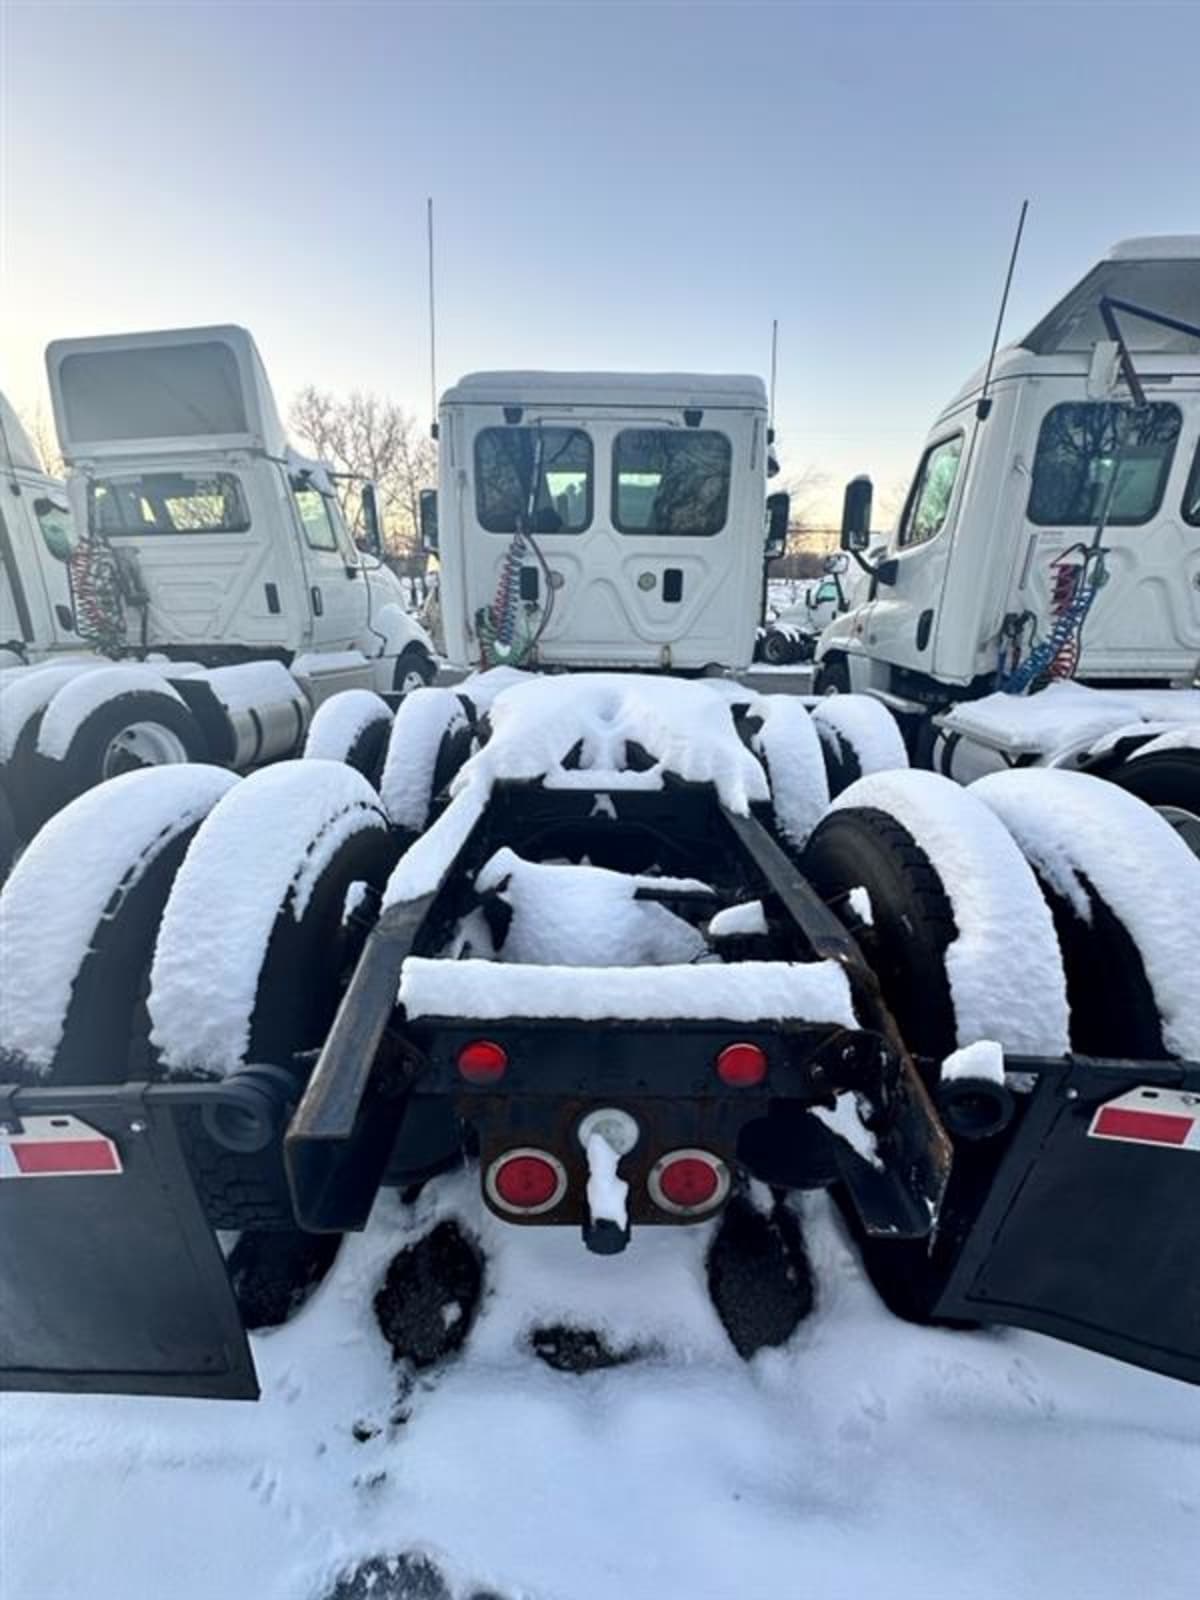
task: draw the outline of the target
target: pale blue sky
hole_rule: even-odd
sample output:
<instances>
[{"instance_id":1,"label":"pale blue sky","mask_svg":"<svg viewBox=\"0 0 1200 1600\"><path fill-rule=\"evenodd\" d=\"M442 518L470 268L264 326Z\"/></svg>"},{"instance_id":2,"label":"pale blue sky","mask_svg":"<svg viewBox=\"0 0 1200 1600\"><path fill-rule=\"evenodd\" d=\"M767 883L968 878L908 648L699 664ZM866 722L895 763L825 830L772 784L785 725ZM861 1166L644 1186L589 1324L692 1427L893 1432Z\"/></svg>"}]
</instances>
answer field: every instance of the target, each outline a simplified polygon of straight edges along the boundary
<instances>
[{"instance_id":1,"label":"pale blue sky","mask_svg":"<svg viewBox=\"0 0 1200 1600\"><path fill-rule=\"evenodd\" d=\"M1200 4L541 4L265 3L0 0L0 243L0 384L23 409L45 402L41 352L50 337L213 321L240 321L255 332L283 404L302 382L379 389L427 416L424 196L434 194L438 213L440 380L487 365L767 371L771 317L781 319L778 421L788 470L812 464L840 480L866 468L884 489L908 473L931 414L985 354L1020 199L1033 202L1008 325L1015 335L1119 236L1200 230Z\"/></svg>"}]
</instances>

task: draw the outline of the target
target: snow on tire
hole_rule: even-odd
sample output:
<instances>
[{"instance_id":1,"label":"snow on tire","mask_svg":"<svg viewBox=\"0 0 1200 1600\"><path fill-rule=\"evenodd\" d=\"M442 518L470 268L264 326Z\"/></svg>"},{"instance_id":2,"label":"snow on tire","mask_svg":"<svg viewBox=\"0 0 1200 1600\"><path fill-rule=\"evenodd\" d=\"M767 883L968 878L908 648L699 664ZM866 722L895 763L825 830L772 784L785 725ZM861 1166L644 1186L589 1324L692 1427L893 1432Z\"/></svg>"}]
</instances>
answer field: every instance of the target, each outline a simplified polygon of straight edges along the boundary
<instances>
[{"instance_id":1,"label":"snow on tire","mask_svg":"<svg viewBox=\"0 0 1200 1600\"><path fill-rule=\"evenodd\" d=\"M82 795L47 823L22 855L0 894L0 963L5 977L0 996L0 1050L29 1076L69 1083L121 1080L127 1073L137 997L152 955L158 922L176 873L199 823L239 780L223 768L181 765L127 774Z\"/></svg>"},{"instance_id":2,"label":"snow on tire","mask_svg":"<svg viewBox=\"0 0 1200 1600\"><path fill-rule=\"evenodd\" d=\"M770 695L758 702L764 713L762 724L753 741L753 748L767 768L776 827L785 842L796 850L801 849L828 806L830 797L822 745L813 720L801 700L785 695Z\"/></svg>"},{"instance_id":3,"label":"snow on tire","mask_svg":"<svg viewBox=\"0 0 1200 1600\"><path fill-rule=\"evenodd\" d=\"M846 693L824 696L813 705L811 714L821 739L825 757L830 792L835 797L856 780L871 773L909 767L907 751L897 723L885 706L868 695Z\"/></svg>"},{"instance_id":4,"label":"snow on tire","mask_svg":"<svg viewBox=\"0 0 1200 1600\"><path fill-rule=\"evenodd\" d=\"M452 775L447 768L465 758L470 737L470 725L460 697L448 688L422 687L407 694L393 720L380 785L380 793L385 809L394 826L419 834L427 826L434 798Z\"/></svg>"},{"instance_id":5,"label":"snow on tire","mask_svg":"<svg viewBox=\"0 0 1200 1600\"><path fill-rule=\"evenodd\" d=\"M155 669L139 665L116 665L75 676L55 693L43 713L37 736L36 756L48 812L58 809L83 791L107 779L139 768L204 761L209 750L199 723L175 688Z\"/></svg>"},{"instance_id":6,"label":"snow on tire","mask_svg":"<svg viewBox=\"0 0 1200 1600\"><path fill-rule=\"evenodd\" d=\"M332 695L318 706L309 728L303 751L303 758L339 761L361 773L375 786L379 780L393 718L391 709L381 696L368 689L350 689Z\"/></svg>"},{"instance_id":7,"label":"snow on tire","mask_svg":"<svg viewBox=\"0 0 1200 1600\"><path fill-rule=\"evenodd\" d=\"M1068 1050L1068 1013L1064 972L1052 918L1033 873L1009 832L977 795L936 774L912 769L866 775L838 796L809 841L801 865L825 900L849 903L852 889L865 888L870 904L870 925L859 935L879 975L884 996L913 1050L938 1058L956 1048L987 1038L1016 1053L1060 1055Z\"/></svg>"},{"instance_id":8,"label":"snow on tire","mask_svg":"<svg viewBox=\"0 0 1200 1600\"><path fill-rule=\"evenodd\" d=\"M1028 768L991 774L969 787L1003 822L1038 875L1055 920L1064 957L1071 1012L1071 1044L1077 1052L1104 1056L1200 1058L1200 1012L1196 992L1197 953L1200 949L1200 861L1164 815L1110 781L1068 770Z\"/></svg>"},{"instance_id":9,"label":"snow on tire","mask_svg":"<svg viewBox=\"0 0 1200 1600\"><path fill-rule=\"evenodd\" d=\"M340 763L300 759L260 769L233 788L201 826L176 879L161 922L148 995L152 1043L167 1074L226 1075L248 1061L294 1067L298 1056L320 1047L339 1001L344 980L363 938L362 919L344 916L353 884L382 890L396 853L379 798L361 774Z\"/></svg>"}]
</instances>

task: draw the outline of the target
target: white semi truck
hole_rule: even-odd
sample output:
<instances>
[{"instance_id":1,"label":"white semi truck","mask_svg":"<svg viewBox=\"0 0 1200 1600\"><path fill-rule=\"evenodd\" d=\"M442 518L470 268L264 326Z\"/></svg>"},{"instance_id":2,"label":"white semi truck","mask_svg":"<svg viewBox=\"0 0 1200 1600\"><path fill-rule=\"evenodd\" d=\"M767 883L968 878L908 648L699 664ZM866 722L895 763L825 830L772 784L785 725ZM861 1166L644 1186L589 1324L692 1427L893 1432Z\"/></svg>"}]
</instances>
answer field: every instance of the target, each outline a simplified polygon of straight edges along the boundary
<instances>
[{"instance_id":1,"label":"white semi truck","mask_svg":"<svg viewBox=\"0 0 1200 1600\"><path fill-rule=\"evenodd\" d=\"M69 470L66 486L32 473L33 453L17 428L4 509L4 638L10 666L0 683L0 757L19 837L81 789L131 767L208 758L242 769L298 751L314 707L342 688L399 694L432 680L436 669L430 639L404 609L402 586L382 561L373 485L363 485L363 534L356 544L344 520L328 469L290 449L262 362L248 331L223 326L57 341L46 352L58 439Z\"/></svg>"},{"instance_id":2,"label":"white semi truck","mask_svg":"<svg viewBox=\"0 0 1200 1600\"><path fill-rule=\"evenodd\" d=\"M916 757L965 782L1000 766L1032 764L1080 766L1110 777L1164 809L1200 849L1200 694L1191 689L1200 659L1200 236L1133 239L1119 244L1055 305L1022 340L1000 353L989 376L977 372L939 415L927 437L898 525L884 546L862 555L869 543L870 483L862 478L848 486L842 542L871 572L868 594L826 628L818 646L817 692L865 691L883 701L905 725Z\"/></svg>"},{"instance_id":3,"label":"white semi truck","mask_svg":"<svg viewBox=\"0 0 1200 1600\"><path fill-rule=\"evenodd\" d=\"M766 391L757 377L597 373L487 372L468 375L443 396L440 409L436 540L441 561L440 596L447 654L454 664L660 670L690 673L750 666L760 613L765 558L782 552L789 512L786 493L766 494L773 466ZM433 545L435 510L432 494L426 498L427 543Z\"/></svg>"}]
</instances>

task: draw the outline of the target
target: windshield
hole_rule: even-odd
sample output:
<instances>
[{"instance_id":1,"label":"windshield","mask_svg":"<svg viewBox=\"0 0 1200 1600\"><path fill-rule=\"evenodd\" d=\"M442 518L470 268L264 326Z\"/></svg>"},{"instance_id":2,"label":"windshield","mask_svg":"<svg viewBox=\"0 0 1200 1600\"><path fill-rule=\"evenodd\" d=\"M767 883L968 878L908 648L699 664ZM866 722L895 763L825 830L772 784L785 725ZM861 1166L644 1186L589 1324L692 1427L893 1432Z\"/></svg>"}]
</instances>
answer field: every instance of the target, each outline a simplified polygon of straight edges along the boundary
<instances>
[{"instance_id":1,"label":"windshield","mask_svg":"<svg viewBox=\"0 0 1200 1600\"><path fill-rule=\"evenodd\" d=\"M159 472L115 477L92 482L89 497L89 525L92 531L109 535L244 532L250 528L249 513L238 478L230 473Z\"/></svg>"},{"instance_id":2,"label":"windshield","mask_svg":"<svg viewBox=\"0 0 1200 1600\"><path fill-rule=\"evenodd\" d=\"M482 429L475 438L476 516L481 527L490 533L513 534L528 508L529 487L540 436L541 466L531 531L535 533L579 533L591 522L593 490L593 450L590 435L574 428L508 426Z\"/></svg>"},{"instance_id":3,"label":"windshield","mask_svg":"<svg viewBox=\"0 0 1200 1600\"><path fill-rule=\"evenodd\" d=\"M1109 338L1098 309L1101 295L1118 298L1167 316L1195 323L1200 321L1200 261L1176 259L1147 261L1109 261L1101 263L1047 315L1020 343L1039 356L1063 351L1088 352L1096 342ZM1149 354L1200 354L1200 339L1149 322L1122 310L1116 314L1121 333L1131 351Z\"/></svg>"},{"instance_id":4,"label":"windshield","mask_svg":"<svg viewBox=\"0 0 1200 1600\"><path fill-rule=\"evenodd\" d=\"M621 533L709 537L721 532L727 518L732 452L729 439L719 432L639 429L621 432L615 441L613 467L613 524Z\"/></svg>"}]
</instances>

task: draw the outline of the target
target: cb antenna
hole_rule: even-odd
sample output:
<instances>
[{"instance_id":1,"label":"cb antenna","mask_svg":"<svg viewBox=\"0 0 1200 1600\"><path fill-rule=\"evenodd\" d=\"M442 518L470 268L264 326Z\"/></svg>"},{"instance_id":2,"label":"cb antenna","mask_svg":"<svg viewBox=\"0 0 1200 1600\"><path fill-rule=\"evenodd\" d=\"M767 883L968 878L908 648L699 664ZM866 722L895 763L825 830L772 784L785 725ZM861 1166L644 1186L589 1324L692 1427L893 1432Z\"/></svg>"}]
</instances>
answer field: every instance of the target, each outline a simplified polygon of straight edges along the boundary
<instances>
[{"instance_id":1,"label":"cb antenna","mask_svg":"<svg viewBox=\"0 0 1200 1600\"><path fill-rule=\"evenodd\" d=\"M980 397L976 407L976 418L982 423L989 415L993 405L989 389L1022 236L1029 204L1026 198L1022 203L1010 257L990 352Z\"/></svg>"},{"instance_id":2,"label":"cb antenna","mask_svg":"<svg viewBox=\"0 0 1200 1600\"><path fill-rule=\"evenodd\" d=\"M773 319L772 324L770 378L769 405L769 425L773 427L775 419L775 409L778 333L778 319Z\"/></svg>"},{"instance_id":3,"label":"cb antenna","mask_svg":"<svg viewBox=\"0 0 1200 1600\"><path fill-rule=\"evenodd\" d=\"M433 198L428 196L427 201L428 304L430 364L431 435L437 437L438 397L437 392L436 362L435 270Z\"/></svg>"}]
</instances>

